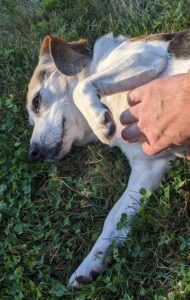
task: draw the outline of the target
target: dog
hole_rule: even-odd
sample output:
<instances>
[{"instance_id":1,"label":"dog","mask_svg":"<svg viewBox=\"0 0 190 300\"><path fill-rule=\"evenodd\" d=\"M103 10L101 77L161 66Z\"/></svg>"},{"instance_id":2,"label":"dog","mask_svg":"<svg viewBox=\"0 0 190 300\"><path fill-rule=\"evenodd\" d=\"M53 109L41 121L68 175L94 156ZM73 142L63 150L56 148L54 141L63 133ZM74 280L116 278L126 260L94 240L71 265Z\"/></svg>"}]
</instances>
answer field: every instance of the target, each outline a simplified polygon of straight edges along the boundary
<instances>
[{"instance_id":1,"label":"dog","mask_svg":"<svg viewBox=\"0 0 190 300\"><path fill-rule=\"evenodd\" d=\"M53 36L47 36L43 41L40 49L39 60L28 87L27 102L27 108L29 115L29 121L34 127L30 143L29 153L30 159L34 161L39 160L46 162L60 161L70 150L73 145L79 146L99 140L111 147L118 146L130 162L131 172L127 187L124 193L108 214L103 227L102 232L88 255L74 272L69 281L69 285L79 288L81 284L91 282L97 275L105 270L105 262L111 245L114 240L118 245L122 245L128 233L129 228L118 229L117 225L122 215L126 214L129 222L139 209L141 197L140 188L145 188L151 191L155 190L161 181L167 169L171 160L175 159L175 149L167 149L154 156L148 156L142 151L141 143L128 144L121 139L121 132L123 128L120 122L120 114L128 108L127 96L129 91L156 78L188 72L190 68L190 29L181 32L150 35L129 39L123 36L114 37L110 34L104 36L97 40L93 49L93 56L89 51L86 40L68 43L60 38ZM177 151L185 151L185 147L178 147Z\"/></svg>"}]
</instances>

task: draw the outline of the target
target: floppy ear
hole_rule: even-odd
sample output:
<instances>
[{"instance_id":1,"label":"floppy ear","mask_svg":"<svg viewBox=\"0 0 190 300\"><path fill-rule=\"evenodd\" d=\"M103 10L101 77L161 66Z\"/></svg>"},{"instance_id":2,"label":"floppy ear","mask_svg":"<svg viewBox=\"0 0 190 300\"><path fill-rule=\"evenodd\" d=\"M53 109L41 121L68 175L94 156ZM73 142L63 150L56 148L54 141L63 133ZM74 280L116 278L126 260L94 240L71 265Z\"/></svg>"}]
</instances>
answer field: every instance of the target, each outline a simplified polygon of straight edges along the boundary
<instances>
[{"instance_id":1,"label":"floppy ear","mask_svg":"<svg viewBox=\"0 0 190 300\"><path fill-rule=\"evenodd\" d=\"M89 64L91 59L90 58L89 51L87 47L87 42L86 40L82 40L78 42L67 43L65 42L61 39L57 37L53 36L46 36L42 43L40 51L40 57L44 58L45 59L53 61L60 72L68 76L70 76L74 75L78 73Z\"/></svg>"},{"instance_id":2,"label":"floppy ear","mask_svg":"<svg viewBox=\"0 0 190 300\"><path fill-rule=\"evenodd\" d=\"M88 46L88 41L85 39L80 39L79 41L75 41L71 42L68 43L71 48L75 51L81 54L87 55L90 56L90 50Z\"/></svg>"}]
</instances>

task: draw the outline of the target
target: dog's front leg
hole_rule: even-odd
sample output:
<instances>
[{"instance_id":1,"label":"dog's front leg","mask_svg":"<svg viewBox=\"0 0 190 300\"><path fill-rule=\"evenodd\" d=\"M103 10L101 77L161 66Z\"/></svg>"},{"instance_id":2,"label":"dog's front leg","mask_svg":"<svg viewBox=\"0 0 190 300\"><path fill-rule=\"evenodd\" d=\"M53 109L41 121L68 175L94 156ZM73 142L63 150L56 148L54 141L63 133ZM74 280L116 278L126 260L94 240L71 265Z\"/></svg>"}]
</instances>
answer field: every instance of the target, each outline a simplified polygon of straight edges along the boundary
<instances>
[{"instance_id":1,"label":"dog's front leg","mask_svg":"<svg viewBox=\"0 0 190 300\"><path fill-rule=\"evenodd\" d=\"M74 101L76 105L82 113L88 122L92 130L103 143L109 144L109 138L113 135L115 127L110 111L100 102L100 98L104 96L133 89L154 79L165 69L168 59L167 52L162 49L159 52L159 48L145 43L136 47L126 44L126 49L123 45L123 49L117 49L106 59L106 63L104 62L101 71L78 83L73 93ZM115 55L115 52L118 51L118 55Z\"/></svg>"},{"instance_id":2,"label":"dog's front leg","mask_svg":"<svg viewBox=\"0 0 190 300\"><path fill-rule=\"evenodd\" d=\"M124 228L121 230L118 229L117 225L123 213L125 213L127 216L129 222L138 209L140 205L141 194L139 192L142 187L152 190L156 188L160 182L162 178L164 173L167 168L169 160L168 158L162 158L160 159L155 159L151 161L143 160L139 160L133 165L127 189L122 196L114 206L106 218L102 232L95 244L88 255L73 274L69 281L69 285L76 287L80 287L80 284L87 283L91 282L97 275L105 270L106 266L105 267L106 258L109 252L109 249L114 239L118 244L122 244L128 233L129 228Z\"/></svg>"}]
</instances>

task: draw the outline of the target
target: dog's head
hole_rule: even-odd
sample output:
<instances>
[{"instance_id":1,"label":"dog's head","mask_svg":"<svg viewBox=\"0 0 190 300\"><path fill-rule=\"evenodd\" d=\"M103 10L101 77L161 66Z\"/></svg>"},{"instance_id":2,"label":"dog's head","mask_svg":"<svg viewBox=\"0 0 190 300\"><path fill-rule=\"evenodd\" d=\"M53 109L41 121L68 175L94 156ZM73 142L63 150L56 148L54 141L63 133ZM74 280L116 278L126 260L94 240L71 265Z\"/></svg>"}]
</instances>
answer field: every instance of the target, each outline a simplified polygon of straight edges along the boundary
<instances>
[{"instance_id":1,"label":"dog's head","mask_svg":"<svg viewBox=\"0 0 190 300\"><path fill-rule=\"evenodd\" d=\"M27 102L27 108L29 115L29 122L34 128L30 143L29 155L32 160L53 161L61 159L71 148L72 144L83 144L89 142L92 138L91 131L86 121L76 107L73 102L72 94L75 87L90 62L90 57L86 41L82 40L78 42L68 43L59 38L51 36L47 36L44 40L41 46L38 64L34 72L28 87Z\"/></svg>"}]
</instances>

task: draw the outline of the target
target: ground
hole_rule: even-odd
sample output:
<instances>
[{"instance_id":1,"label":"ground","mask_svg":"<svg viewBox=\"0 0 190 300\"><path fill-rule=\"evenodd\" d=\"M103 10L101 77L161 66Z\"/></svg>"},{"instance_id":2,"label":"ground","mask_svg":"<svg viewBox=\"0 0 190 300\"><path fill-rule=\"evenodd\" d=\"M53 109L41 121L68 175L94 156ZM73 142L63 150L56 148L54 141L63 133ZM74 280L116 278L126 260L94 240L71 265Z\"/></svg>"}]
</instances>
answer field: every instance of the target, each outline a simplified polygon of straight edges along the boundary
<instances>
[{"instance_id":1,"label":"ground","mask_svg":"<svg viewBox=\"0 0 190 300\"><path fill-rule=\"evenodd\" d=\"M189 202L190 164L182 156L174 163L156 193L151 194L143 189L142 208L132 224L132 229L123 249L119 251L113 244L113 253L109 260L111 265L108 271L97 278L95 282L77 291L67 288L68 278L87 253L100 233L103 222L107 213L124 189L128 180L129 167L124 157L118 149L109 149L105 146L97 145L89 145L80 149L76 149L61 162L55 164L29 163L27 152L32 129L28 124L25 102L28 81L37 62L39 45L45 35L52 34L62 36L67 42L81 38L88 38L90 46L102 34L112 31L115 35L120 34L135 36L140 34L175 31L190 27L190 1L167 0L108 0L104 1L96 0L0 0L0 115L0 152L0 300L72 299L81 300L87 299L100 300L157 300L190 299L190 216ZM120 222L119 226L126 226Z\"/></svg>"}]
</instances>

